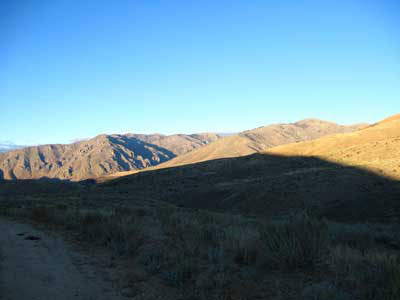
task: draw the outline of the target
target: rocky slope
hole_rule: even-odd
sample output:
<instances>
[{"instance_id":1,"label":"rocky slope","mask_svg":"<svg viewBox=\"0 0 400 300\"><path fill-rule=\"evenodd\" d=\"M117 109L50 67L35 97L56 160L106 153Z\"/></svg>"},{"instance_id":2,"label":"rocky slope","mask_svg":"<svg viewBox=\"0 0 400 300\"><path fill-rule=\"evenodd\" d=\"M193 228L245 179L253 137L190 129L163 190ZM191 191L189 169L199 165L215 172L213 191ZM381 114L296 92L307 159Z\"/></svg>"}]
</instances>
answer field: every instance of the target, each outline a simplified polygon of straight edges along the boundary
<instances>
[{"instance_id":1,"label":"rocky slope","mask_svg":"<svg viewBox=\"0 0 400 300\"><path fill-rule=\"evenodd\" d=\"M74 180L79 180L96 177L121 171L135 170L156 165L171 159L181 154L203 146L216 140L220 136L206 133L207 134L165 136L161 135L100 135L92 139L64 145L60 144L29 147L0 154L0 178L9 179L23 179L52 178Z\"/></svg>"},{"instance_id":2,"label":"rocky slope","mask_svg":"<svg viewBox=\"0 0 400 300\"><path fill-rule=\"evenodd\" d=\"M220 137L219 135L212 133L199 133L201 134L183 135L185 134L168 135L154 134L150 135L136 134L128 134L124 136L131 138L135 138L147 143L155 145L167 149L172 152L177 156L181 155L204 146L219 139Z\"/></svg>"}]
</instances>

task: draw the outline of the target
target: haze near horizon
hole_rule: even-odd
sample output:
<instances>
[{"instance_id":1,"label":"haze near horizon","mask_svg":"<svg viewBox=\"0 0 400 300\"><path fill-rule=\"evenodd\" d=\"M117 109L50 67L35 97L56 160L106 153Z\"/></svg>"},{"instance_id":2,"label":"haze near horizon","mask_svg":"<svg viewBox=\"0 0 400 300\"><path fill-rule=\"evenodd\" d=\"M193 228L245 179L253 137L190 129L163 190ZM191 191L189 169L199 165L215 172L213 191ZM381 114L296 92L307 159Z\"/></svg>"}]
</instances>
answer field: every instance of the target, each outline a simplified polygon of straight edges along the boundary
<instances>
[{"instance_id":1,"label":"haze near horizon","mask_svg":"<svg viewBox=\"0 0 400 300\"><path fill-rule=\"evenodd\" d=\"M67 143L80 138L92 137L102 133L155 133L236 132L274 123L292 122L311 117L347 124L362 122L375 122L397 112L400 93L400 3L396 1L351 1L282 1L274 3L259 1L200 1L161 1L157 2L125 1L114 3L103 1L3 1L0 5L0 119L1 141L9 141L21 145L56 143Z\"/></svg>"}]
</instances>

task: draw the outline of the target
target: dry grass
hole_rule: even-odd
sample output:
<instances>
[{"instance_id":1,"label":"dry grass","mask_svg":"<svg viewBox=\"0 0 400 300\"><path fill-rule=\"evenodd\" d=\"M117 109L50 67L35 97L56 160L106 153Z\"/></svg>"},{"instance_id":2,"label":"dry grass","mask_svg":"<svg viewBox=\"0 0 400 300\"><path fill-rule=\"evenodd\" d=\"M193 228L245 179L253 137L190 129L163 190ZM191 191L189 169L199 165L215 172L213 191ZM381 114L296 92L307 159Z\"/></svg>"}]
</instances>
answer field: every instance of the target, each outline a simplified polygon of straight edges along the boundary
<instances>
[{"instance_id":1,"label":"dry grass","mask_svg":"<svg viewBox=\"0 0 400 300\"><path fill-rule=\"evenodd\" d=\"M379 252L368 250L364 252L345 246L338 246L331 249L330 263L330 267L335 276L337 284L342 286L348 290L354 291L356 295L362 299L374 299L391 300L400 299L400 261L398 255L385 252Z\"/></svg>"},{"instance_id":2,"label":"dry grass","mask_svg":"<svg viewBox=\"0 0 400 300\"><path fill-rule=\"evenodd\" d=\"M330 299L334 300L357 299L376 299L395 300L399 295L399 273L397 256L390 254L390 249L372 250L382 246L374 240L384 237L392 238L388 228L377 225L361 224L349 225L324 221L302 214L271 222L203 211L182 209L171 206L156 206L105 208L78 208L62 204L47 206L39 205L2 209L2 214L26 218L62 229L79 233L79 239L87 242L91 245L108 249L115 257L130 258L130 267L136 270L143 269L150 277L162 281L165 299L176 299L177 295L186 299L222 299L226 300L259 299ZM153 279L149 279L148 288L154 284ZM366 251L359 250L364 246L369 247ZM354 239L356 243L348 243Z\"/></svg>"},{"instance_id":3,"label":"dry grass","mask_svg":"<svg viewBox=\"0 0 400 300\"><path fill-rule=\"evenodd\" d=\"M298 155L305 156L316 156L334 163L343 165L360 167L373 172L396 180L400 179L400 115L398 115L358 131L350 133L327 136L316 140L299 143L280 146L270 149L265 153L292 156Z\"/></svg>"},{"instance_id":4,"label":"dry grass","mask_svg":"<svg viewBox=\"0 0 400 300\"><path fill-rule=\"evenodd\" d=\"M292 217L288 220L278 224L272 224L268 225L263 233L263 240L266 248L265 257L268 263L273 267L288 270L301 269L306 270L310 268L314 269L321 263L327 254L330 237L328 234L328 228L326 222L311 218L308 214L303 214Z\"/></svg>"}]
</instances>

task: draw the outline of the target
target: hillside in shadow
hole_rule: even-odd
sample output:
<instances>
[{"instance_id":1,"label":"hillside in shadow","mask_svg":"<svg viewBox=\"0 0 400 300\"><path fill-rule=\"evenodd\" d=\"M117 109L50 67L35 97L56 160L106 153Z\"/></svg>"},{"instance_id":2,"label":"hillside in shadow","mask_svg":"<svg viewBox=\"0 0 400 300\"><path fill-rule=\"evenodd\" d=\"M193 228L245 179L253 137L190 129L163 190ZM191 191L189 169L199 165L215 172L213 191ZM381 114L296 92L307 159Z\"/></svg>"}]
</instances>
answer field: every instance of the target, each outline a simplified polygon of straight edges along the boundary
<instances>
[{"instance_id":1,"label":"hillside in shadow","mask_svg":"<svg viewBox=\"0 0 400 300\"><path fill-rule=\"evenodd\" d=\"M166 201L184 207L252 215L264 215L273 216L293 213L300 210L307 209L332 219L346 221L388 221L396 219L399 215L400 183L362 168L334 163L316 157L300 156L284 156L268 154L254 154L245 157L221 159L177 167L138 173L100 184L97 189L100 193L122 193L131 196Z\"/></svg>"},{"instance_id":2,"label":"hillside in shadow","mask_svg":"<svg viewBox=\"0 0 400 300\"><path fill-rule=\"evenodd\" d=\"M95 184L93 180L85 180L78 182L74 182L67 180L56 179L43 177L44 178L36 179L4 180L0 179L0 197L12 198L15 197L32 197L40 195L49 196L53 195L57 195L61 196L63 195L74 194L87 193L89 186Z\"/></svg>"},{"instance_id":3,"label":"hillside in shadow","mask_svg":"<svg viewBox=\"0 0 400 300\"><path fill-rule=\"evenodd\" d=\"M391 222L397 220L400 215L400 182L359 167L342 165L315 157L303 156L284 156L272 154L254 154L244 157L220 159L183 166L143 172L96 184L90 180L75 182L59 180L55 181L44 178L40 180L0 180L0 197L11 200L15 197L22 198L40 196L41 199L52 199L61 198L88 199L102 205L117 201L123 203L146 201L163 201L181 207L255 216L267 216L271 217L292 214L306 209L319 216L324 216L333 220L349 222Z\"/></svg>"},{"instance_id":4,"label":"hillside in shadow","mask_svg":"<svg viewBox=\"0 0 400 300\"><path fill-rule=\"evenodd\" d=\"M202 300L217 299L248 300L263 299L335 299L332 295L343 295L342 299L399 299L397 278L400 269L396 253L400 247L400 238L398 225L400 182L359 167L349 166L310 156L287 156L268 154L254 154L245 157L215 160L184 166L142 172L102 183L40 180L0 180L0 216L36 223L66 234L87 253L99 253L116 272L118 280L131 291L139 291L142 299L195 299Z\"/></svg>"}]
</instances>

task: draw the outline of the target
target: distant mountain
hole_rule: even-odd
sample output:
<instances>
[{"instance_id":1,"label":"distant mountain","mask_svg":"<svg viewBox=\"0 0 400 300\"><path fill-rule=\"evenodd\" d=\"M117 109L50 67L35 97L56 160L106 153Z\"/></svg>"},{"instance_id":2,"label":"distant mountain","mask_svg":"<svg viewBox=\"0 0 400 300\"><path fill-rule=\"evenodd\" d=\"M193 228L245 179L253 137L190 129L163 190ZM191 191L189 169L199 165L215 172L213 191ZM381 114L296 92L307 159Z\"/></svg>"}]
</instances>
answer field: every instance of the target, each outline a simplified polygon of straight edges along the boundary
<instances>
[{"instance_id":1,"label":"distant mountain","mask_svg":"<svg viewBox=\"0 0 400 300\"><path fill-rule=\"evenodd\" d=\"M310 140L331 134L350 132L366 126L365 124L350 126L344 126L329 122L313 119L308 119L290 124L279 124L261 127L224 137L211 133L207 133L187 135L181 134L167 136L159 134L145 135L141 134L107 135L100 135L92 139L80 141L70 144L43 145L15 150L0 154L0 178L14 179L57 178L77 181L83 179L122 175L149 167L163 168L188 164L220 158L237 157L264 151L272 147L285 144Z\"/></svg>"},{"instance_id":2,"label":"distant mountain","mask_svg":"<svg viewBox=\"0 0 400 300\"><path fill-rule=\"evenodd\" d=\"M185 207L273 217L301 212L306 209L317 215L324 216L335 220L355 223L368 221L373 222L397 222L400 217L399 195L400 191L400 115L396 115L376 124L354 131L358 126L351 128L336 127L341 131L353 131L321 137L317 139L274 147L247 156L217 159L167 168L161 168L169 162L143 172L108 180L99 185L104 193L117 190L122 193L133 194L140 199L150 199L166 201ZM321 125L320 121L303 121L289 125L278 125L271 127L258 129L246 133L274 132L279 143L281 137L295 129L298 135L296 139L301 137L314 138L317 131L313 125ZM254 140L246 139L242 133L235 141L240 141L241 150L246 149L243 145L253 145ZM189 154L195 154L215 145L221 145L223 138L208 146ZM304 135L297 127L309 129L311 133ZM328 132L335 127L323 122L323 128L332 128ZM236 145L229 140L232 147Z\"/></svg>"},{"instance_id":3,"label":"distant mountain","mask_svg":"<svg viewBox=\"0 0 400 300\"><path fill-rule=\"evenodd\" d=\"M156 165L171 159L179 155L193 150L219 139L218 135L210 133L203 134L183 135L184 134L167 136L158 134L152 135L137 135L133 134L119 135L100 135L94 138L70 144L58 144L29 147L0 154L0 178L9 179L55 178L60 179L79 180L101 176L122 171L135 170Z\"/></svg>"},{"instance_id":4,"label":"distant mountain","mask_svg":"<svg viewBox=\"0 0 400 300\"><path fill-rule=\"evenodd\" d=\"M20 145L15 145L14 143L5 141L6 142L0 142L0 153L2 153L16 149L19 149L25 147Z\"/></svg>"},{"instance_id":5,"label":"distant mountain","mask_svg":"<svg viewBox=\"0 0 400 300\"><path fill-rule=\"evenodd\" d=\"M223 138L207 146L175 158L157 167L168 167L188 164L215 159L221 158L238 157L264 151L275 146L311 140L319 138L323 136L341 133L352 132L367 126L367 124L360 124L348 126L339 125L331 122L314 119L305 119L295 123L285 124L277 124L261 127L243 132Z\"/></svg>"}]
</instances>

